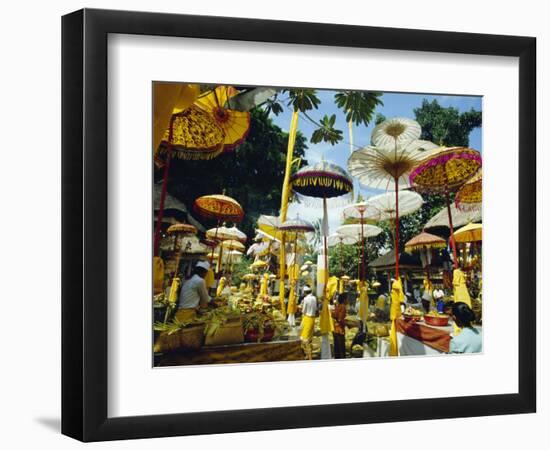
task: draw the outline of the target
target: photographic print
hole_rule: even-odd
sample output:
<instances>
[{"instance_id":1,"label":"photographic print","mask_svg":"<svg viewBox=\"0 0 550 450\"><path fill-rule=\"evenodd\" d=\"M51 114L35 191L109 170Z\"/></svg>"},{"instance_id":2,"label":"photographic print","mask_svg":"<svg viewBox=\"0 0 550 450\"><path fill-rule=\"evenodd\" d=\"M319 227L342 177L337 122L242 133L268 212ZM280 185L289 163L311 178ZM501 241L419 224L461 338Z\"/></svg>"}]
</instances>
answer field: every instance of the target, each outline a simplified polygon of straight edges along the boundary
<instances>
[{"instance_id":1,"label":"photographic print","mask_svg":"<svg viewBox=\"0 0 550 450\"><path fill-rule=\"evenodd\" d=\"M448 94L384 92L292 87L248 86L154 81L153 86L153 209L152 316L153 362L154 367L364 358L440 356L483 353L482 303L482 97Z\"/></svg>"}]
</instances>

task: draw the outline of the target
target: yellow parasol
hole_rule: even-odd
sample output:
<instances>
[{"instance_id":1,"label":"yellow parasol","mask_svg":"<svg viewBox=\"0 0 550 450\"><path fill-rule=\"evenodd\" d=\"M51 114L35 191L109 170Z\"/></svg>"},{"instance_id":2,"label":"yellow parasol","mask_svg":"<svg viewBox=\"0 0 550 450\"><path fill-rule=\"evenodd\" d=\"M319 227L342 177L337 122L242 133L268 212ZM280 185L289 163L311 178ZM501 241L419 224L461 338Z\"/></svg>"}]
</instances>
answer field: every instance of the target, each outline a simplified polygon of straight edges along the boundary
<instances>
[{"instance_id":1,"label":"yellow parasol","mask_svg":"<svg viewBox=\"0 0 550 450\"><path fill-rule=\"evenodd\" d=\"M482 224L467 223L468 224L454 232L454 238L455 242L460 243L475 242L482 241Z\"/></svg>"},{"instance_id":2,"label":"yellow parasol","mask_svg":"<svg viewBox=\"0 0 550 450\"><path fill-rule=\"evenodd\" d=\"M455 196L455 204L458 209L464 211L468 211L479 207L482 201L482 172L481 170L464 184L457 192Z\"/></svg>"},{"instance_id":3,"label":"yellow parasol","mask_svg":"<svg viewBox=\"0 0 550 450\"><path fill-rule=\"evenodd\" d=\"M227 108L226 105L229 99L238 93L235 88L228 86L219 86L205 95L200 97L195 101L195 105L211 115L224 133L224 150L232 150L244 141L248 133L250 126L250 112L238 111Z\"/></svg>"},{"instance_id":4,"label":"yellow parasol","mask_svg":"<svg viewBox=\"0 0 550 450\"><path fill-rule=\"evenodd\" d=\"M195 200L193 208L200 215L205 218L214 219L220 221L241 222L244 217L244 211L240 204L234 199L223 194L214 194L200 197Z\"/></svg>"},{"instance_id":5,"label":"yellow parasol","mask_svg":"<svg viewBox=\"0 0 550 450\"><path fill-rule=\"evenodd\" d=\"M212 116L195 106L191 106L185 110L172 116L168 127L163 136L160 148L160 153L166 153L171 152L171 156L187 160L201 160L214 158L222 152L225 135L223 130L215 121Z\"/></svg>"},{"instance_id":6,"label":"yellow parasol","mask_svg":"<svg viewBox=\"0 0 550 450\"><path fill-rule=\"evenodd\" d=\"M226 240L221 243L221 247L224 249L231 250L236 250L240 252L242 252L245 250L245 246L240 242L236 240Z\"/></svg>"},{"instance_id":7,"label":"yellow parasol","mask_svg":"<svg viewBox=\"0 0 550 450\"><path fill-rule=\"evenodd\" d=\"M258 260L256 261L250 265L250 267L252 270L265 268L269 265L268 264L266 261Z\"/></svg>"},{"instance_id":8,"label":"yellow parasol","mask_svg":"<svg viewBox=\"0 0 550 450\"><path fill-rule=\"evenodd\" d=\"M198 87L183 87L178 91L174 88L160 83L157 88L155 84L155 97L158 93L159 97L154 99L154 134L155 144L154 152L158 150L165 155L162 187L154 236L154 256L158 256L161 226L164 212L164 204L167 193L168 175L172 156L187 159L212 159L221 153L223 149L224 133L211 116L198 108L189 104L196 96ZM160 147L157 144L157 128L162 124L166 126ZM164 124L167 116L168 123ZM178 111L175 115L174 108Z\"/></svg>"}]
</instances>

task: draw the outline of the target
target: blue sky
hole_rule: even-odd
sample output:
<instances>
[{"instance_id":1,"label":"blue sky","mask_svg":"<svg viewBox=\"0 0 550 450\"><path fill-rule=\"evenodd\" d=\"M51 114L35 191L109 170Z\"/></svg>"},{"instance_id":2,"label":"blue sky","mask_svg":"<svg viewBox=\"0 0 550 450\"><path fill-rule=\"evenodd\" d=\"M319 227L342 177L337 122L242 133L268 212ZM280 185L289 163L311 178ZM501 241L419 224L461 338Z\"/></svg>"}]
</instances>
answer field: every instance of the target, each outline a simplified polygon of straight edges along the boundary
<instances>
[{"instance_id":1,"label":"blue sky","mask_svg":"<svg viewBox=\"0 0 550 450\"><path fill-rule=\"evenodd\" d=\"M308 112L311 117L317 121L325 115L336 114L336 128L343 131L344 140L335 146L326 143L314 144L308 142L308 148L306 152L306 158L310 164L317 162L323 157L327 161L333 162L345 169L350 152L348 130L344 112L334 105L334 95L337 91L323 90L317 92L321 102L319 109ZM455 107L461 112L467 111L472 108L482 111L482 98L469 96L389 93L383 93L382 100L384 104L375 110L388 118L397 117L406 117L414 119L414 109L421 106L423 99L430 101L435 99L444 107ZM370 137L374 124L367 126L353 126L353 134L354 148L364 147L370 143ZM321 217L321 211L316 208L306 208L302 205L290 205L288 215L292 218L298 211L303 219L312 220ZM272 114L273 121L284 130L288 132L291 115L290 108L285 107L284 112L276 116ZM472 131L470 135L470 147L482 152L482 132L479 128ZM298 127L308 140L316 127L301 115ZM329 222L331 234L339 224L341 217L341 207L332 209L329 213ZM382 191L361 187L356 184L365 199Z\"/></svg>"}]
</instances>

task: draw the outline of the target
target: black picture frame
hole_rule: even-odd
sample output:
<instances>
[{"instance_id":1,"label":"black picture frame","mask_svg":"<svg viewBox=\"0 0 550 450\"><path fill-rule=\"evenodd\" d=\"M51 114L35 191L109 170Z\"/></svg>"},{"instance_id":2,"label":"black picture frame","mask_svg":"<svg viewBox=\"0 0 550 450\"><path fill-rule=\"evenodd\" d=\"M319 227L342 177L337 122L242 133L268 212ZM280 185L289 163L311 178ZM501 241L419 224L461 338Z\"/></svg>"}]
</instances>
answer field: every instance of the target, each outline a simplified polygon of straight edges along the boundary
<instances>
[{"instance_id":1,"label":"black picture frame","mask_svg":"<svg viewBox=\"0 0 550 450\"><path fill-rule=\"evenodd\" d=\"M536 90L536 38L527 37L431 31L233 18L84 9L62 17L62 433L83 441L92 441L342 425L536 412ZM107 414L108 385L107 378L107 197L107 36L111 33L282 43L507 56L519 58L519 257L519 344L519 393L511 394L307 406L109 418Z\"/></svg>"}]
</instances>

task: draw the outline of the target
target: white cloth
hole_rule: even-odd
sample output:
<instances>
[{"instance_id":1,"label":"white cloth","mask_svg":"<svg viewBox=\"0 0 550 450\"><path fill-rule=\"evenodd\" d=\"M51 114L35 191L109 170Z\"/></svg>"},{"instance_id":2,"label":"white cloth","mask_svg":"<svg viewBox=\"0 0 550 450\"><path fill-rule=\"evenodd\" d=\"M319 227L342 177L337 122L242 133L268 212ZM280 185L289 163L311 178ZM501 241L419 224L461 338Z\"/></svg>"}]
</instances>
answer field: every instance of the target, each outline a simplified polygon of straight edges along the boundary
<instances>
[{"instance_id":1,"label":"white cloth","mask_svg":"<svg viewBox=\"0 0 550 450\"><path fill-rule=\"evenodd\" d=\"M433 292L433 296L435 300L437 300L444 297L444 293L443 290L439 289L435 289Z\"/></svg>"},{"instance_id":2,"label":"white cloth","mask_svg":"<svg viewBox=\"0 0 550 450\"><path fill-rule=\"evenodd\" d=\"M304 314L311 317L315 317L317 313L317 300L315 296L311 294L309 294L303 299L302 304L302 314Z\"/></svg>"},{"instance_id":3,"label":"white cloth","mask_svg":"<svg viewBox=\"0 0 550 450\"><path fill-rule=\"evenodd\" d=\"M399 356L407 356L434 355L439 355L445 353L435 349L423 343L423 342L398 332L397 335L399 354Z\"/></svg>"},{"instance_id":4,"label":"white cloth","mask_svg":"<svg viewBox=\"0 0 550 450\"><path fill-rule=\"evenodd\" d=\"M211 300L207 292L207 291L204 279L196 274L183 283L179 298L178 309L190 309L197 308L200 304L205 305Z\"/></svg>"},{"instance_id":5,"label":"white cloth","mask_svg":"<svg viewBox=\"0 0 550 450\"><path fill-rule=\"evenodd\" d=\"M323 336L322 334L321 349L321 359L332 359L332 355L330 343L328 334L324 334Z\"/></svg>"}]
</instances>

